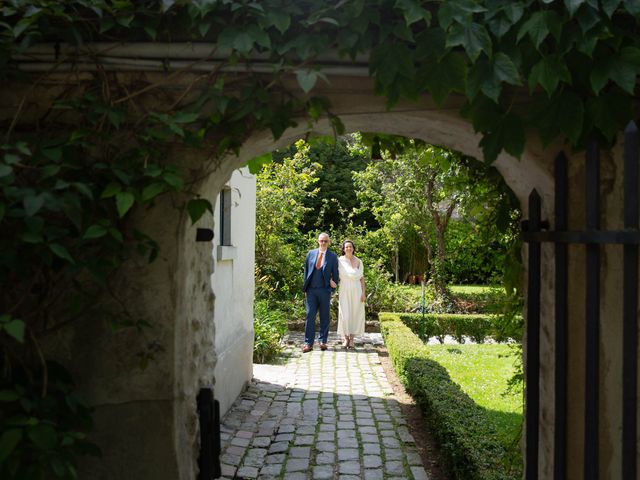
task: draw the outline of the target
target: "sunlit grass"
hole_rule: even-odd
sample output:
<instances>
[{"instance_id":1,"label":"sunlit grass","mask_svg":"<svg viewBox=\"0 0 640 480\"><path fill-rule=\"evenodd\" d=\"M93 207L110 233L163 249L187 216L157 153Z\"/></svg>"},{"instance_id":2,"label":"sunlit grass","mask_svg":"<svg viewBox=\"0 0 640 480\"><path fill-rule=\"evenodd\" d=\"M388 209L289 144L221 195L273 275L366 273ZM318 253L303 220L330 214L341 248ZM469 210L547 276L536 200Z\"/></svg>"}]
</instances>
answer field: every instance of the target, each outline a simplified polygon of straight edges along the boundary
<instances>
[{"instance_id":1,"label":"sunlit grass","mask_svg":"<svg viewBox=\"0 0 640 480\"><path fill-rule=\"evenodd\" d=\"M514 373L514 359L510 345L500 344L463 344L461 345L431 345L427 347L431 358L447 369L452 380L461 386L463 391L479 405L487 409L489 417L497 431L500 439L507 448L511 449L520 436L523 410L521 394L505 394L508 381Z\"/></svg>"},{"instance_id":2,"label":"sunlit grass","mask_svg":"<svg viewBox=\"0 0 640 480\"><path fill-rule=\"evenodd\" d=\"M452 285L449 287L453 294L476 294L489 293L498 291L502 288L497 286L479 285Z\"/></svg>"}]
</instances>

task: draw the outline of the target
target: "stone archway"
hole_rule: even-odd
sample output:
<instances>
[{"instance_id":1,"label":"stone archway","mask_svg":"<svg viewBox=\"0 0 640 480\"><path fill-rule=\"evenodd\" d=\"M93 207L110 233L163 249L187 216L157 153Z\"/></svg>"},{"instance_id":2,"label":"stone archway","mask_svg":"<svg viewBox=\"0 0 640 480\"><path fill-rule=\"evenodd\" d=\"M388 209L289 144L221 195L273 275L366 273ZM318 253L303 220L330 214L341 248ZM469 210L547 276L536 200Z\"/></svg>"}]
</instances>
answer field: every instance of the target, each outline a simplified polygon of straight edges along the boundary
<instances>
[{"instance_id":1,"label":"stone archway","mask_svg":"<svg viewBox=\"0 0 640 480\"><path fill-rule=\"evenodd\" d=\"M383 99L374 95L367 78L331 78L331 86L321 93L327 95L336 106L335 113L340 116L348 132L359 131L373 131L422 139L430 143L446 146L477 158L482 156L478 144L479 138L467 122L459 117L455 108L440 110L427 102L420 104L405 103L390 111L385 110ZM181 359L176 357L176 378L181 400L176 403L176 426L183 426L176 430L176 445L194 445L195 431L194 400L198 388L204 385L203 380L209 378L208 371L216 360L206 361L208 353L201 348L211 343L202 341L200 326L191 331L182 326L176 332L176 338L181 337L182 350L194 356ZM532 188L536 188L546 200L546 205L552 205L553 196L551 166L554 154L539 147L528 149L520 160L503 154L495 164L526 209L526 197ZM239 156L225 158L220 171L222 176L242 166L250 159L291 143L307 134L307 128L289 129L282 138L275 143L269 133L258 133L247 140ZM180 276L187 285L193 276L193 264L197 249L179 248L181 269L191 274ZM222 185L218 176L208 179L201 190L214 199ZM313 127L316 134L330 135L332 131L328 122L322 121ZM193 286L187 286L180 290L184 294L182 311L196 310L195 306L185 303ZM193 232L185 226L184 247L193 242ZM193 453L184 452L183 461L188 464L193 461ZM552 290L548 291L545 304L552 310ZM546 348L550 349L552 344L551 333L547 332ZM225 388L217 380L214 389ZM546 432L548 440L552 433ZM184 369L183 365L192 367Z\"/></svg>"},{"instance_id":2,"label":"stone archway","mask_svg":"<svg viewBox=\"0 0 640 480\"><path fill-rule=\"evenodd\" d=\"M96 324L89 330L64 330L45 347L72 366L73 372L95 408L96 440L103 449L103 459L83 466L92 478L130 478L187 479L196 478L198 447L196 396L201 386L225 387L215 380L216 361L215 300L211 286L211 275L216 275L210 245L195 243L195 230L176 197L159 199L151 210L134 212L131 221L159 242L161 256L152 265L142 261L129 262L114 287L135 313L154 322L152 339L125 332L112 335L105 326ZM469 124L457 114L460 99L453 97L440 109L426 99L419 104L403 102L388 112L382 98L375 96L368 77L330 77L330 82L313 93L327 96L349 131L376 131L423 139L479 158L478 138ZM619 479L620 394L613 388L619 380L622 361L619 354L620 321L610 320L603 334L601 389L603 393L601 416L601 477ZM553 272L551 247L543 247L541 370L540 474L544 479L552 477L553 461ZM277 143L265 132L249 137L239 156L226 158L211 166L206 152L178 146L171 154L172 160L195 172L207 165L193 191L214 201L235 170L251 158L290 143L307 133L304 127L289 130ZM520 200L526 216L526 198L533 187L543 196L543 217L553 220L552 162L560 147L544 149L531 134L521 160L502 154L495 164ZM583 296L576 282L570 287L574 297L569 306L573 336L569 362L572 369L569 423L570 441L568 448L573 458L581 459L583 368ZM617 148L602 160L605 181L603 227L620 229L621 193L621 148ZM620 319L620 279L616 274L621 265L621 253L605 248L603 257L601 318ZM138 370L135 352L151 341L161 343L163 350L146 370ZM63 88L70 78L53 76L40 84L40 109ZM577 249L570 253L571 278L580 279L584 274L584 257ZM578 156L570 159L570 184L581 185L584 173ZM584 200L576 189L571 200L576 207L569 224L580 225ZM0 103L11 105L17 92L3 93ZM313 128L324 135L332 132L326 121ZM198 226L213 228L213 218L203 219ZM572 476L581 475L580 460ZM250 296L254 285L246 286Z\"/></svg>"}]
</instances>

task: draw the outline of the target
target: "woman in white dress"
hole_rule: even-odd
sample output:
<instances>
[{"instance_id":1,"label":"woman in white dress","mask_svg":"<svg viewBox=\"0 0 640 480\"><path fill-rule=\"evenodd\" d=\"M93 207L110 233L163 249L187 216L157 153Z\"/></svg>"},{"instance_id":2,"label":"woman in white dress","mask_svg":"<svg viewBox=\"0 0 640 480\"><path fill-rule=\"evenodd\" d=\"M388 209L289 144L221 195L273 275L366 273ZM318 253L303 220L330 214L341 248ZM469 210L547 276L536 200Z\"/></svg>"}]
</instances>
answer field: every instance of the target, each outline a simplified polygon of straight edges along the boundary
<instances>
[{"instance_id":1,"label":"woman in white dress","mask_svg":"<svg viewBox=\"0 0 640 480\"><path fill-rule=\"evenodd\" d=\"M363 262L355 256L355 246L351 240L345 240L342 244L338 265L340 282L339 293L339 307L337 331L343 338L343 348L353 348L354 336L363 334L365 325L365 283L363 273Z\"/></svg>"}]
</instances>

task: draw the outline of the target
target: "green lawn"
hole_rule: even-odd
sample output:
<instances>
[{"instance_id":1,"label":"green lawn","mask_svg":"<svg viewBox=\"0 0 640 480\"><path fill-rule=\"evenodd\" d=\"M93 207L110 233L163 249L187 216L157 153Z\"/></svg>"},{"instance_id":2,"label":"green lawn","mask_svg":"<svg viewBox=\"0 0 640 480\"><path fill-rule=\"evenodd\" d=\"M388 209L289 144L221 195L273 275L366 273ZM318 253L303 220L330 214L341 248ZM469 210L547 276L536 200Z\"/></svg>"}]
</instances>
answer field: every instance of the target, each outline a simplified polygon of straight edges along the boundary
<instances>
[{"instance_id":1,"label":"green lawn","mask_svg":"<svg viewBox=\"0 0 640 480\"><path fill-rule=\"evenodd\" d=\"M453 381L460 385L463 391L468 395L479 405L486 408L503 444L510 450L514 449L519 452L519 448L517 444L521 431L523 408L521 395L503 395L507 387L507 382L514 372L514 357L510 355L512 346L503 344L464 344L460 345L431 345L427 347L431 358L446 368Z\"/></svg>"},{"instance_id":2,"label":"green lawn","mask_svg":"<svg viewBox=\"0 0 640 480\"><path fill-rule=\"evenodd\" d=\"M450 288L453 294L479 294L496 292L501 290L501 287L496 286L480 285L452 285L448 288Z\"/></svg>"}]
</instances>

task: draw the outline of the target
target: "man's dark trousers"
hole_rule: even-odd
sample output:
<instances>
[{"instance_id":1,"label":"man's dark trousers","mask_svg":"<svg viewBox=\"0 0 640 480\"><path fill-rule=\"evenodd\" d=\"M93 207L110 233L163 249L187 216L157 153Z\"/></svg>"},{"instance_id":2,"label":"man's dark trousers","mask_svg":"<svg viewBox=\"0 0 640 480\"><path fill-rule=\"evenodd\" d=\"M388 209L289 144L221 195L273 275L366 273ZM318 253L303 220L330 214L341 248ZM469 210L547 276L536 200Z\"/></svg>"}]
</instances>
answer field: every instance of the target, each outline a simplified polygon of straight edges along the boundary
<instances>
[{"instance_id":1,"label":"man's dark trousers","mask_svg":"<svg viewBox=\"0 0 640 480\"><path fill-rule=\"evenodd\" d=\"M306 314L305 337L305 344L313 346L315 338L315 320L318 310L320 317L320 326L319 335L320 343L327 343L330 321L330 302L332 291L324 287L315 288L311 286L306 293Z\"/></svg>"}]
</instances>

